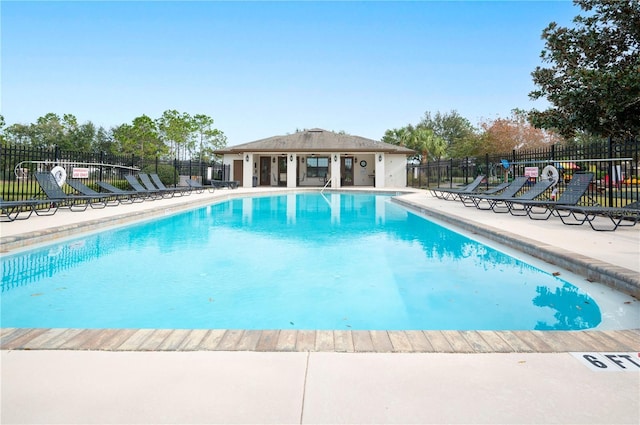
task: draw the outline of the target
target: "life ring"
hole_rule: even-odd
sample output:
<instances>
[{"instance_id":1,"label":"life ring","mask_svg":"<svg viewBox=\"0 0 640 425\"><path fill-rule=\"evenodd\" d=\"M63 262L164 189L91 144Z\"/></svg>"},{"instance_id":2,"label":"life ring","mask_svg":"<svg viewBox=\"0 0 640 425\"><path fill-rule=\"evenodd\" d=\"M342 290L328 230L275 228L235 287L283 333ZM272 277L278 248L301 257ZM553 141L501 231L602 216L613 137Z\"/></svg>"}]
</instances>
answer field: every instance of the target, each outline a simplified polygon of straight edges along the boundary
<instances>
[{"instance_id":1,"label":"life ring","mask_svg":"<svg viewBox=\"0 0 640 425\"><path fill-rule=\"evenodd\" d=\"M553 165L548 165L543 169L541 174L541 178L545 180L551 180L554 186L558 183L559 179L559 173L556 167L552 166Z\"/></svg>"},{"instance_id":2,"label":"life ring","mask_svg":"<svg viewBox=\"0 0 640 425\"><path fill-rule=\"evenodd\" d=\"M65 169L64 168L60 166L55 166L51 171L51 173L59 186L61 187L65 184L67 174Z\"/></svg>"}]
</instances>

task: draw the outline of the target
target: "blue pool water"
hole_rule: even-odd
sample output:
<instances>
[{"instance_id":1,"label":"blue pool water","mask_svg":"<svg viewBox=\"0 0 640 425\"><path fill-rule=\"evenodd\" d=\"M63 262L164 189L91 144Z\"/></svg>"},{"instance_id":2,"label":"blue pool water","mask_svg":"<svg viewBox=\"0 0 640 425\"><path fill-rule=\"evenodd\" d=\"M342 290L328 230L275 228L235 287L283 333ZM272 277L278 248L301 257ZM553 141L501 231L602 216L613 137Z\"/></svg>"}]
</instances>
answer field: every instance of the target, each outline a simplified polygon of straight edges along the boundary
<instances>
[{"instance_id":1,"label":"blue pool water","mask_svg":"<svg viewBox=\"0 0 640 425\"><path fill-rule=\"evenodd\" d=\"M386 195L298 193L278 196L235 199L148 222L99 233L2 258L1 323L3 327L294 329L409 330L478 330L585 329L597 326L601 320L600 308L589 295L564 280L421 217L390 201Z\"/></svg>"}]
</instances>

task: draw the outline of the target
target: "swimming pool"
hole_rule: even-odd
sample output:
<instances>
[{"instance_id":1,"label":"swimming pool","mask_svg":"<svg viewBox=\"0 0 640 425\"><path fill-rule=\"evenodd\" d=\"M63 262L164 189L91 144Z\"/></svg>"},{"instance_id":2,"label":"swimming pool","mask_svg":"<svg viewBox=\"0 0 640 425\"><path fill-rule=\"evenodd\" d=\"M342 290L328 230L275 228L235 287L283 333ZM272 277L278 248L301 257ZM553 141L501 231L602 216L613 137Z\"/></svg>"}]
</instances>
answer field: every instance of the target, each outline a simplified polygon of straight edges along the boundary
<instances>
[{"instance_id":1,"label":"swimming pool","mask_svg":"<svg viewBox=\"0 0 640 425\"><path fill-rule=\"evenodd\" d=\"M161 219L88 236L3 258L2 303L2 327L297 329L375 329L382 330L441 329L474 330L553 329L585 329L597 326L603 318L597 302L585 291L560 278L484 244L447 229L390 202L388 195L298 193L277 196L234 199Z\"/></svg>"}]
</instances>

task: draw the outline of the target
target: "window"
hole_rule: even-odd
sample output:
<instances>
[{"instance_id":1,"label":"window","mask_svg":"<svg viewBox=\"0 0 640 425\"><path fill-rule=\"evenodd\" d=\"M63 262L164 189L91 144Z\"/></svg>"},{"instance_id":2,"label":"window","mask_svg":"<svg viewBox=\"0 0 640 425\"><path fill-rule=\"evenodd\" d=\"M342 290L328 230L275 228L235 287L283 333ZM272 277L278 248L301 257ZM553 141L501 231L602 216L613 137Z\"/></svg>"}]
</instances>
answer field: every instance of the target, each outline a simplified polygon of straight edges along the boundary
<instances>
[{"instance_id":1,"label":"window","mask_svg":"<svg viewBox=\"0 0 640 425\"><path fill-rule=\"evenodd\" d=\"M307 177L324 177L328 174L329 168L329 157L307 157L306 161L307 171Z\"/></svg>"}]
</instances>

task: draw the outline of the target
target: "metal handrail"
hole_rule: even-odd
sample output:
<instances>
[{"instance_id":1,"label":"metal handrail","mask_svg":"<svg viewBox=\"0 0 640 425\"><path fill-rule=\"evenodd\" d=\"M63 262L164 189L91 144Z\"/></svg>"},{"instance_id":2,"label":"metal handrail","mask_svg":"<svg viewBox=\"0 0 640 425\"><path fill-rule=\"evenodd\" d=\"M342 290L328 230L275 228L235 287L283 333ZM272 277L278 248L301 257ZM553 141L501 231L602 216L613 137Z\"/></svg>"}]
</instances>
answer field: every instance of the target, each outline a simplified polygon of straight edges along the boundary
<instances>
[{"instance_id":1,"label":"metal handrail","mask_svg":"<svg viewBox=\"0 0 640 425\"><path fill-rule=\"evenodd\" d=\"M320 194L321 193L322 194L326 188L331 182L331 178L330 180L329 178L321 190Z\"/></svg>"}]
</instances>

